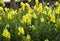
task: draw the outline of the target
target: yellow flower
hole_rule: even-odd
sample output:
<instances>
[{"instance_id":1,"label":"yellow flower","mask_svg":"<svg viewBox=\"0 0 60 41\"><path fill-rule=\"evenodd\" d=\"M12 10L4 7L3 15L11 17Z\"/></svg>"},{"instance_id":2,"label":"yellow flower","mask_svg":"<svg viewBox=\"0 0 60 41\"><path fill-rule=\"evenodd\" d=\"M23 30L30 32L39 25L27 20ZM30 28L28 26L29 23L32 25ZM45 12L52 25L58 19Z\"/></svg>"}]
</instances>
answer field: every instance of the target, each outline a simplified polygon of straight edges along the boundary
<instances>
[{"instance_id":1,"label":"yellow flower","mask_svg":"<svg viewBox=\"0 0 60 41\"><path fill-rule=\"evenodd\" d=\"M21 3L20 6L21 4L21 8L24 12L25 6L25 5L22 1Z\"/></svg>"},{"instance_id":2,"label":"yellow flower","mask_svg":"<svg viewBox=\"0 0 60 41\"><path fill-rule=\"evenodd\" d=\"M52 17L52 10L49 10L48 12L48 16Z\"/></svg>"},{"instance_id":3,"label":"yellow flower","mask_svg":"<svg viewBox=\"0 0 60 41\"><path fill-rule=\"evenodd\" d=\"M49 41L47 38L45 41Z\"/></svg>"},{"instance_id":4,"label":"yellow flower","mask_svg":"<svg viewBox=\"0 0 60 41\"><path fill-rule=\"evenodd\" d=\"M49 7L47 6L45 6L45 9L49 10Z\"/></svg>"},{"instance_id":5,"label":"yellow flower","mask_svg":"<svg viewBox=\"0 0 60 41\"><path fill-rule=\"evenodd\" d=\"M56 1L55 5L58 6L59 6L59 3Z\"/></svg>"},{"instance_id":6,"label":"yellow flower","mask_svg":"<svg viewBox=\"0 0 60 41\"><path fill-rule=\"evenodd\" d=\"M43 10L42 3L41 3L38 8L37 11L40 13L42 13Z\"/></svg>"},{"instance_id":7,"label":"yellow flower","mask_svg":"<svg viewBox=\"0 0 60 41\"><path fill-rule=\"evenodd\" d=\"M36 5L38 5L39 1L37 0L35 0Z\"/></svg>"},{"instance_id":8,"label":"yellow flower","mask_svg":"<svg viewBox=\"0 0 60 41\"><path fill-rule=\"evenodd\" d=\"M34 9L35 10L37 10L37 6L35 4Z\"/></svg>"},{"instance_id":9,"label":"yellow flower","mask_svg":"<svg viewBox=\"0 0 60 41\"><path fill-rule=\"evenodd\" d=\"M40 19L41 22L44 22L44 18L42 16Z\"/></svg>"},{"instance_id":10,"label":"yellow flower","mask_svg":"<svg viewBox=\"0 0 60 41\"><path fill-rule=\"evenodd\" d=\"M55 9L56 14L60 14L60 5L59 7L57 7L56 11Z\"/></svg>"},{"instance_id":11,"label":"yellow flower","mask_svg":"<svg viewBox=\"0 0 60 41\"><path fill-rule=\"evenodd\" d=\"M3 36L10 39L10 34L7 29L4 29L3 34Z\"/></svg>"},{"instance_id":12,"label":"yellow flower","mask_svg":"<svg viewBox=\"0 0 60 41\"><path fill-rule=\"evenodd\" d=\"M31 19L29 17L27 20L27 24L30 25L31 23Z\"/></svg>"},{"instance_id":13,"label":"yellow flower","mask_svg":"<svg viewBox=\"0 0 60 41\"><path fill-rule=\"evenodd\" d=\"M11 15L15 15L16 13L16 11L12 10L10 13Z\"/></svg>"},{"instance_id":14,"label":"yellow flower","mask_svg":"<svg viewBox=\"0 0 60 41\"><path fill-rule=\"evenodd\" d=\"M31 2L31 0L28 0L28 2Z\"/></svg>"},{"instance_id":15,"label":"yellow flower","mask_svg":"<svg viewBox=\"0 0 60 41\"><path fill-rule=\"evenodd\" d=\"M26 16L28 18L32 18L32 14L31 13L27 13Z\"/></svg>"},{"instance_id":16,"label":"yellow flower","mask_svg":"<svg viewBox=\"0 0 60 41\"><path fill-rule=\"evenodd\" d=\"M7 13L9 10L9 8L4 8Z\"/></svg>"},{"instance_id":17,"label":"yellow flower","mask_svg":"<svg viewBox=\"0 0 60 41\"><path fill-rule=\"evenodd\" d=\"M5 26L9 28L11 26L9 24L5 24L7 25Z\"/></svg>"},{"instance_id":18,"label":"yellow flower","mask_svg":"<svg viewBox=\"0 0 60 41\"><path fill-rule=\"evenodd\" d=\"M22 18L21 23L26 23L27 21L27 17L24 15Z\"/></svg>"},{"instance_id":19,"label":"yellow flower","mask_svg":"<svg viewBox=\"0 0 60 41\"><path fill-rule=\"evenodd\" d=\"M0 7L0 11L3 11L3 7Z\"/></svg>"},{"instance_id":20,"label":"yellow flower","mask_svg":"<svg viewBox=\"0 0 60 41\"><path fill-rule=\"evenodd\" d=\"M31 41L31 36L28 34L27 33L26 41Z\"/></svg>"},{"instance_id":21,"label":"yellow flower","mask_svg":"<svg viewBox=\"0 0 60 41\"><path fill-rule=\"evenodd\" d=\"M35 25L33 25L31 26L32 30L35 30L36 29Z\"/></svg>"},{"instance_id":22,"label":"yellow flower","mask_svg":"<svg viewBox=\"0 0 60 41\"><path fill-rule=\"evenodd\" d=\"M47 3L48 6L50 3Z\"/></svg>"},{"instance_id":23,"label":"yellow flower","mask_svg":"<svg viewBox=\"0 0 60 41\"><path fill-rule=\"evenodd\" d=\"M30 8L28 11L28 13L32 13L34 11Z\"/></svg>"},{"instance_id":24,"label":"yellow flower","mask_svg":"<svg viewBox=\"0 0 60 41\"><path fill-rule=\"evenodd\" d=\"M55 16L52 16L51 19L51 20L54 24L56 21Z\"/></svg>"},{"instance_id":25,"label":"yellow flower","mask_svg":"<svg viewBox=\"0 0 60 41\"><path fill-rule=\"evenodd\" d=\"M35 13L31 16L35 19L37 18L37 15Z\"/></svg>"},{"instance_id":26,"label":"yellow flower","mask_svg":"<svg viewBox=\"0 0 60 41\"><path fill-rule=\"evenodd\" d=\"M47 15L47 11L43 11L43 14Z\"/></svg>"},{"instance_id":27,"label":"yellow flower","mask_svg":"<svg viewBox=\"0 0 60 41\"><path fill-rule=\"evenodd\" d=\"M13 16L9 13L8 15L8 19L12 20Z\"/></svg>"},{"instance_id":28,"label":"yellow flower","mask_svg":"<svg viewBox=\"0 0 60 41\"><path fill-rule=\"evenodd\" d=\"M0 17L0 22L2 19L0 15Z\"/></svg>"},{"instance_id":29,"label":"yellow flower","mask_svg":"<svg viewBox=\"0 0 60 41\"><path fill-rule=\"evenodd\" d=\"M25 34L24 29L23 27L19 27L18 30L18 32L19 30L18 35L24 35Z\"/></svg>"},{"instance_id":30,"label":"yellow flower","mask_svg":"<svg viewBox=\"0 0 60 41\"><path fill-rule=\"evenodd\" d=\"M27 3L25 4L28 9L31 9L29 4Z\"/></svg>"}]
</instances>

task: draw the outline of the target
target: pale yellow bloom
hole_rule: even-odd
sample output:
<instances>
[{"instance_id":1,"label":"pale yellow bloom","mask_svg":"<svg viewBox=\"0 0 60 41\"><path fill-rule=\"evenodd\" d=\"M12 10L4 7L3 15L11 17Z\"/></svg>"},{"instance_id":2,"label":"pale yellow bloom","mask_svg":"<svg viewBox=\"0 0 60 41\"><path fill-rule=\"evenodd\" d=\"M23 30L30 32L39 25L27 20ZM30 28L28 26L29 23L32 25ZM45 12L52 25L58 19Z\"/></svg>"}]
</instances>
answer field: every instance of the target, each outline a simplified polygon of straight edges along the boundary
<instances>
[{"instance_id":1,"label":"pale yellow bloom","mask_svg":"<svg viewBox=\"0 0 60 41\"><path fill-rule=\"evenodd\" d=\"M0 20L1 22L2 18L0 15Z\"/></svg>"},{"instance_id":2,"label":"pale yellow bloom","mask_svg":"<svg viewBox=\"0 0 60 41\"><path fill-rule=\"evenodd\" d=\"M43 14L47 15L47 11L43 11Z\"/></svg>"},{"instance_id":3,"label":"pale yellow bloom","mask_svg":"<svg viewBox=\"0 0 60 41\"><path fill-rule=\"evenodd\" d=\"M31 41L31 36L28 34L27 33L26 41Z\"/></svg>"},{"instance_id":4,"label":"pale yellow bloom","mask_svg":"<svg viewBox=\"0 0 60 41\"><path fill-rule=\"evenodd\" d=\"M55 16L52 16L51 19L51 20L54 24L56 21Z\"/></svg>"},{"instance_id":5,"label":"pale yellow bloom","mask_svg":"<svg viewBox=\"0 0 60 41\"><path fill-rule=\"evenodd\" d=\"M10 34L7 29L4 29L3 34L3 35L5 38L9 38L10 40Z\"/></svg>"},{"instance_id":6,"label":"pale yellow bloom","mask_svg":"<svg viewBox=\"0 0 60 41\"><path fill-rule=\"evenodd\" d=\"M24 12L25 6L25 5L22 1L21 3L20 6L21 4L21 8Z\"/></svg>"},{"instance_id":7,"label":"pale yellow bloom","mask_svg":"<svg viewBox=\"0 0 60 41\"><path fill-rule=\"evenodd\" d=\"M31 2L31 0L28 0L28 2Z\"/></svg>"},{"instance_id":8,"label":"pale yellow bloom","mask_svg":"<svg viewBox=\"0 0 60 41\"><path fill-rule=\"evenodd\" d=\"M3 11L3 7L0 7L0 11Z\"/></svg>"},{"instance_id":9,"label":"pale yellow bloom","mask_svg":"<svg viewBox=\"0 0 60 41\"><path fill-rule=\"evenodd\" d=\"M45 41L49 41L47 38Z\"/></svg>"},{"instance_id":10,"label":"pale yellow bloom","mask_svg":"<svg viewBox=\"0 0 60 41\"><path fill-rule=\"evenodd\" d=\"M35 10L37 10L37 6L35 4L34 9Z\"/></svg>"},{"instance_id":11,"label":"pale yellow bloom","mask_svg":"<svg viewBox=\"0 0 60 41\"><path fill-rule=\"evenodd\" d=\"M56 13L56 14L60 14L60 5L59 7L57 7L56 11L55 9Z\"/></svg>"},{"instance_id":12,"label":"pale yellow bloom","mask_svg":"<svg viewBox=\"0 0 60 41\"><path fill-rule=\"evenodd\" d=\"M42 3L41 3L38 8L37 11L40 13L42 13L43 10Z\"/></svg>"},{"instance_id":13,"label":"pale yellow bloom","mask_svg":"<svg viewBox=\"0 0 60 41\"><path fill-rule=\"evenodd\" d=\"M35 13L31 16L35 19L37 18L37 15Z\"/></svg>"},{"instance_id":14,"label":"pale yellow bloom","mask_svg":"<svg viewBox=\"0 0 60 41\"><path fill-rule=\"evenodd\" d=\"M5 0L0 0L0 5L1 3L4 7L5 6L4 1Z\"/></svg>"},{"instance_id":15,"label":"pale yellow bloom","mask_svg":"<svg viewBox=\"0 0 60 41\"><path fill-rule=\"evenodd\" d=\"M22 18L21 23L26 23L27 19L28 18L24 15Z\"/></svg>"},{"instance_id":16,"label":"pale yellow bloom","mask_svg":"<svg viewBox=\"0 0 60 41\"><path fill-rule=\"evenodd\" d=\"M48 16L52 17L53 16L52 11L53 10L49 10L48 12Z\"/></svg>"},{"instance_id":17,"label":"pale yellow bloom","mask_svg":"<svg viewBox=\"0 0 60 41\"><path fill-rule=\"evenodd\" d=\"M4 8L7 13L9 10L9 8Z\"/></svg>"},{"instance_id":18,"label":"pale yellow bloom","mask_svg":"<svg viewBox=\"0 0 60 41\"><path fill-rule=\"evenodd\" d=\"M58 6L59 6L59 3L56 1L55 5Z\"/></svg>"},{"instance_id":19,"label":"pale yellow bloom","mask_svg":"<svg viewBox=\"0 0 60 41\"><path fill-rule=\"evenodd\" d=\"M11 26L8 24L6 24L6 27L9 28Z\"/></svg>"},{"instance_id":20,"label":"pale yellow bloom","mask_svg":"<svg viewBox=\"0 0 60 41\"><path fill-rule=\"evenodd\" d=\"M16 11L12 10L10 13L11 15L15 15L16 13Z\"/></svg>"},{"instance_id":21,"label":"pale yellow bloom","mask_svg":"<svg viewBox=\"0 0 60 41\"><path fill-rule=\"evenodd\" d=\"M26 5L27 9L31 9L29 4L27 3L24 4Z\"/></svg>"},{"instance_id":22,"label":"pale yellow bloom","mask_svg":"<svg viewBox=\"0 0 60 41\"><path fill-rule=\"evenodd\" d=\"M31 13L27 13L26 16L28 18L32 18L32 14Z\"/></svg>"},{"instance_id":23,"label":"pale yellow bloom","mask_svg":"<svg viewBox=\"0 0 60 41\"><path fill-rule=\"evenodd\" d=\"M8 19L12 20L13 17L12 14L9 13L8 15Z\"/></svg>"},{"instance_id":24,"label":"pale yellow bloom","mask_svg":"<svg viewBox=\"0 0 60 41\"><path fill-rule=\"evenodd\" d=\"M39 1L37 0L35 0L36 5L38 5Z\"/></svg>"},{"instance_id":25,"label":"pale yellow bloom","mask_svg":"<svg viewBox=\"0 0 60 41\"><path fill-rule=\"evenodd\" d=\"M52 12L51 8L48 12L48 16L50 17L52 22L55 22L55 16L54 13L55 15L54 11Z\"/></svg>"},{"instance_id":26,"label":"pale yellow bloom","mask_svg":"<svg viewBox=\"0 0 60 41\"><path fill-rule=\"evenodd\" d=\"M42 16L40 19L41 22L44 22L44 18Z\"/></svg>"},{"instance_id":27,"label":"pale yellow bloom","mask_svg":"<svg viewBox=\"0 0 60 41\"><path fill-rule=\"evenodd\" d=\"M60 25L60 19L57 19L57 25Z\"/></svg>"},{"instance_id":28,"label":"pale yellow bloom","mask_svg":"<svg viewBox=\"0 0 60 41\"><path fill-rule=\"evenodd\" d=\"M34 10L30 8L28 11L28 13L32 13L33 11Z\"/></svg>"},{"instance_id":29,"label":"pale yellow bloom","mask_svg":"<svg viewBox=\"0 0 60 41\"><path fill-rule=\"evenodd\" d=\"M47 6L45 6L45 9L49 10L49 7Z\"/></svg>"},{"instance_id":30,"label":"pale yellow bloom","mask_svg":"<svg viewBox=\"0 0 60 41\"><path fill-rule=\"evenodd\" d=\"M32 30L35 30L36 29L35 25L33 25L31 26Z\"/></svg>"},{"instance_id":31,"label":"pale yellow bloom","mask_svg":"<svg viewBox=\"0 0 60 41\"><path fill-rule=\"evenodd\" d=\"M31 19L29 17L27 20L27 24L30 25L31 23Z\"/></svg>"},{"instance_id":32,"label":"pale yellow bloom","mask_svg":"<svg viewBox=\"0 0 60 41\"><path fill-rule=\"evenodd\" d=\"M48 6L50 3L47 3Z\"/></svg>"},{"instance_id":33,"label":"pale yellow bloom","mask_svg":"<svg viewBox=\"0 0 60 41\"><path fill-rule=\"evenodd\" d=\"M24 29L23 27L19 27L18 30L18 32L19 30L18 35L24 35L25 34Z\"/></svg>"}]
</instances>

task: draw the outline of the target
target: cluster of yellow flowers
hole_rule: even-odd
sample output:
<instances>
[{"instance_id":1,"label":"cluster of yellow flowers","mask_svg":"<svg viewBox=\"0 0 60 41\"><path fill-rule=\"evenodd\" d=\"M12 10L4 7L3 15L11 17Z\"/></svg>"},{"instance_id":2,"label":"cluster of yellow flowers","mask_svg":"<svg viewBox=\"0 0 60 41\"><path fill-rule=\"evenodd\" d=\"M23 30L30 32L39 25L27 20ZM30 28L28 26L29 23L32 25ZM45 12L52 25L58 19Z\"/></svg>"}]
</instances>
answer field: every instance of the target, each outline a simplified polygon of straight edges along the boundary
<instances>
[{"instance_id":1,"label":"cluster of yellow flowers","mask_svg":"<svg viewBox=\"0 0 60 41\"><path fill-rule=\"evenodd\" d=\"M8 18L8 19L12 20L14 15L18 13L17 12L13 10L7 14Z\"/></svg>"},{"instance_id":2,"label":"cluster of yellow flowers","mask_svg":"<svg viewBox=\"0 0 60 41\"><path fill-rule=\"evenodd\" d=\"M15 26L21 26L21 27L17 27L17 29L16 30L18 30L18 33L17 33L19 36L22 35L23 36L25 35L25 29L24 29L24 26L25 28L30 27L32 30L36 30L36 27L38 27L38 25L40 25L41 23L43 24L43 23L48 23L49 22L49 23L52 22L52 23L55 23L56 28L58 25L60 25L60 5L59 5L60 3L57 2L55 4L56 5L56 8L53 9L53 8L49 7L46 5L45 7L42 3L39 3L39 1L38 0L35 0L36 3L35 6L32 9L28 3L23 3L23 2L21 2L21 8L19 10L11 10L9 8L5 8L3 9L3 7L0 7L0 22L1 22L1 25L5 26L6 28L3 30L3 34L2 35L3 35L3 37L8 38L10 39L11 37L10 37L11 36L11 33L9 33L9 31L8 31L9 27L13 27L14 28ZM26 41L31 41L31 37L30 34L27 33L27 36L26 36ZM31 2L31 0L28 0L29 2ZM48 39L45 40L45 41L48 41ZM4 23L4 22L6 22ZM49 3L48 3L49 4ZM10 21L11 20L11 21ZM47 24L48 25L48 24ZM50 25L50 24L49 24ZM26 25L27 25L27 26ZM36 26L37 25L37 26ZM35 26L36 26L36 27ZM8 29L7 29L8 28Z\"/></svg>"},{"instance_id":3,"label":"cluster of yellow flowers","mask_svg":"<svg viewBox=\"0 0 60 41\"><path fill-rule=\"evenodd\" d=\"M27 13L27 14L23 16L21 22L23 23L27 23L29 26L31 23L32 18L36 19L37 17L37 15L35 13L31 14L32 13Z\"/></svg>"}]
</instances>

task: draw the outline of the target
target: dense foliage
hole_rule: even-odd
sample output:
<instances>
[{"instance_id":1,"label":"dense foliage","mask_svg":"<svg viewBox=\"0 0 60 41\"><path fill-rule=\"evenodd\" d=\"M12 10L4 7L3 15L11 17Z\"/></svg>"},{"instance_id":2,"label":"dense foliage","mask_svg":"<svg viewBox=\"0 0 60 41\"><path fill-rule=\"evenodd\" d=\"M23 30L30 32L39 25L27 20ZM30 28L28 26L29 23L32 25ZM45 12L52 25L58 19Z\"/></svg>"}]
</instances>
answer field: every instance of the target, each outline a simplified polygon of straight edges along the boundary
<instances>
[{"instance_id":1,"label":"dense foliage","mask_svg":"<svg viewBox=\"0 0 60 41\"><path fill-rule=\"evenodd\" d=\"M53 8L51 7L46 6L48 5L43 5L43 4L38 2L38 0L34 1L37 3L35 4L34 8L31 8L29 4L27 3L20 2L22 3L20 4L21 6L22 7L17 10L15 10L7 8L0 7L0 41L60 41L60 3L56 2L55 5L57 6ZM49 4L48 2L47 4Z\"/></svg>"}]
</instances>

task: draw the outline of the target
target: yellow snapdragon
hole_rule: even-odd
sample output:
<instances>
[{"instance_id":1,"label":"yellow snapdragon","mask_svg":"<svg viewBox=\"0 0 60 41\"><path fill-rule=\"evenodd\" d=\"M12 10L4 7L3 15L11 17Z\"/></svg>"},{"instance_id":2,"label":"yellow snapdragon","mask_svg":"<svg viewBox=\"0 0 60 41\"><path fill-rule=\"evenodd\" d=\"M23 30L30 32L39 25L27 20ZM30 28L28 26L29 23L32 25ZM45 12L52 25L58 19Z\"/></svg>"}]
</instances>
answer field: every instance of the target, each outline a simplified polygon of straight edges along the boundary
<instances>
[{"instance_id":1,"label":"yellow snapdragon","mask_svg":"<svg viewBox=\"0 0 60 41\"><path fill-rule=\"evenodd\" d=\"M4 37L10 39L10 34L8 30L6 29L4 29L3 34Z\"/></svg>"},{"instance_id":2,"label":"yellow snapdragon","mask_svg":"<svg viewBox=\"0 0 60 41\"><path fill-rule=\"evenodd\" d=\"M50 41L47 39L45 40L43 41Z\"/></svg>"},{"instance_id":3,"label":"yellow snapdragon","mask_svg":"<svg viewBox=\"0 0 60 41\"><path fill-rule=\"evenodd\" d=\"M28 2L31 2L31 0L28 0Z\"/></svg>"},{"instance_id":4,"label":"yellow snapdragon","mask_svg":"<svg viewBox=\"0 0 60 41\"><path fill-rule=\"evenodd\" d=\"M37 0L35 0L36 5L38 5L39 1Z\"/></svg>"},{"instance_id":5,"label":"yellow snapdragon","mask_svg":"<svg viewBox=\"0 0 60 41\"><path fill-rule=\"evenodd\" d=\"M16 13L16 11L12 10L10 13L11 15L15 15Z\"/></svg>"},{"instance_id":6,"label":"yellow snapdragon","mask_svg":"<svg viewBox=\"0 0 60 41\"><path fill-rule=\"evenodd\" d=\"M42 4L41 2L37 10L39 13L42 13L43 9Z\"/></svg>"},{"instance_id":7,"label":"yellow snapdragon","mask_svg":"<svg viewBox=\"0 0 60 41\"><path fill-rule=\"evenodd\" d=\"M35 19L37 18L37 15L35 13L31 16Z\"/></svg>"},{"instance_id":8,"label":"yellow snapdragon","mask_svg":"<svg viewBox=\"0 0 60 41\"><path fill-rule=\"evenodd\" d=\"M28 13L32 13L33 11L34 10L30 8L28 11Z\"/></svg>"},{"instance_id":9,"label":"yellow snapdragon","mask_svg":"<svg viewBox=\"0 0 60 41\"><path fill-rule=\"evenodd\" d=\"M2 18L0 15L0 20L1 22Z\"/></svg>"},{"instance_id":10,"label":"yellow snapdragon","mask_svg":"<svg viewBox=\"0 0 60 41\"><path fill-rule=\"evenodd\" d=\"M27 9L31 9L29 4L27 3L24 4L26 5Z\"/></svg>"},{"instance_id":11,"label":"yellow snapdragon","mask_svg":"<svg viewBox=\"0 0 60 41\"><path fill-rule=\"evenodd\" d=\"M20 6L21 4L21 8L24 12L25 6L25 5L22 1L21 3Z\"/></svg>"},{"instance_id":12,"label":"yellow snapdragon","mask_svg":"<svg viewBox=\"0 0 60 41\"><path fill-rule=\"evenodd\" d=\"M8 15L8 19L11 20L12 20L13 17L12 14L9 13Z\"/></svg>"},{"instance_id":13,"label":"yellow snapdragon","mask_svg":"<svg viewBox=\"0 0 60 41\"><path fill-rule=\"evenodd\" d=\"M36 29L35 25L33 25L31 26L32 30L35 30Z\"/></svg>"},{"instance_id":14,"label":"yellow snapdragon","mask_svg":"<svg viewBox=\"0 0 60 41\"><path fill-rule=\"evenodd\" d=\"M56 11L55 9L56 14L60 14L60 5L59 7L57 7Z\"/></svg>"},{"instance_id":15,"label":"yellow snapdragon","mask_svg":"<svg viewBox=\"0 0 60 41\"><path fill-rule=\"evenodd\" d=\"M0 7L0 11L3 11L3 7Z\"/></svg>"},{"instance_id":16,"label":"yellow snapdragon","mask_svg":"<svg viewBox=\"0 0 60 41\"><path fill-rule=\"evenodd\" d=\"M27 24L30 25L31 23L31 19L29 17L27 20Z\"/></svg>"},{"instance_id":17,"label":"yellow snapdragon","mask_svg":"<svg viewBox=\"0 0 60 41\"><path fill-rule=\"evenodd\" d=\"M44 18L42 16L40 19L41 22L44 22Z\"/></svg>"},{"instance_id":18,"label":"yellow snapdragon","mask_svg":"<svg viewBox=\"0 0 60 41\"><path fill-rule=\"evenodd\" d=\"M9 8L4 8L4 9L7 13L9 10Z\"/></svg>"},{"instance_id":19,"label":"yellow snapdragon","mask_svg":"<svg viewBox=\"0 0 60 41\"><path fill-rule=\"evenodd\" d=\"M59 4L56 0L55 5L58 6L59 6Z\"/></svg>"},{"instance_id":20,"label":"yellow snapdragon","mask_svg":"<svg viewBox=\"0 0 60 41\"><path fill-rule=\"evenodd\" d=\"M26 41L31 41L31 36L28 34L27 33Z\"/></svg>"},{"instance_id":21,"label":"yellow snapdragon","mask_svg":"<svg viewBox=\"0 0 60 41\"><path fill-rule=\"evenodd\" d=\"M54 24L56 21L55 16L51 16L51 20Z\"/></svg>"},{"instance_id":22,"label":"yellow snapdragon","mask_svg":"<svg viewBox=\"0 0 60 41\"><path fill-rule=\"evenodd\" d=\"M18 32L19 30L18 35L24 35L25 34L24 29L23 27L19 27L18 30Z\"/></svg>"},{"instance_id":23,"label":"yellow snapdragon","mask_svg":"<svg viewBox=\"0 0 60 41\"><path fill-rule=\"evenodd\" d=\"M6 24L6 27L9 28L11 26L8 24Z\"/></svg>"},{"instance_id":24,"label":"yellow snapdragon","mask_svg":"<svg viewBox=\"0 0 60 41\"><path fill-rule=\"evenodd\" d=\"M24 15L22 18L21 23L26 23L27 19L28 18Z\"/></svg>"},{"instance_id":25,"label":"yellow snapdragon","mask_svg":"<svg viewBox=\"0 0 60 41\"><path fill-rule=\"evenodd\" d=\"M32 14L31 13L27 13L26 16L28 18L32 18Z\"/></svg>"}]
</instances>

